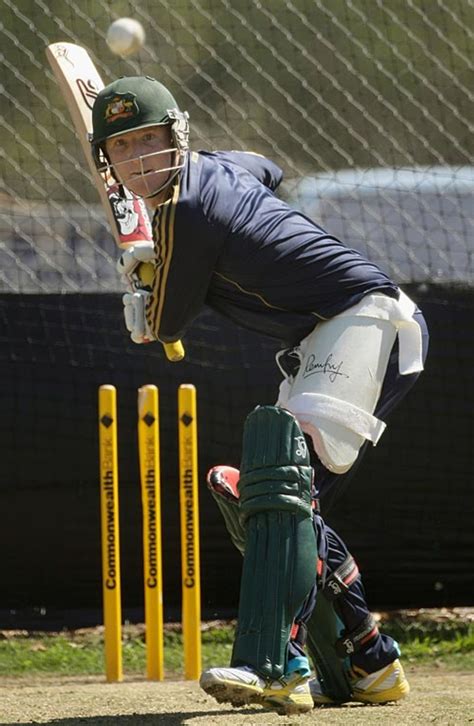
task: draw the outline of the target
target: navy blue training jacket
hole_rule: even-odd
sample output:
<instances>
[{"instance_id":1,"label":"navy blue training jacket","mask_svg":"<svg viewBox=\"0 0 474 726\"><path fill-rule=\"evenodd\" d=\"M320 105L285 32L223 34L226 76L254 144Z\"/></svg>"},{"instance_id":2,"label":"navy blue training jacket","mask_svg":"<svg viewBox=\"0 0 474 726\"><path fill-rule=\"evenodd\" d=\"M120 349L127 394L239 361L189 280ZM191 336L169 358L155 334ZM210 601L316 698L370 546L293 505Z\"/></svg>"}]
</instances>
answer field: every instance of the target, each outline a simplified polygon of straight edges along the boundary
<instances>
[{"instance_id":1,"label":"navy blue training jacket","mask_svg":"<svg viewBox=\"0 0 474 726\"><path fill-rule=\"evenodd\" d=\"M350 249L307 217L291 208L273 193L282 180L282 169L265 157L247 152L190 152L169 200L157 208L153 220L155 248L158 263L151 297L147 306L147 320L156 337L165 342L180 338L205 304L242 326L279 340L285 345L294 345L312 330L318 321L328 319L353 305L369 292L378 291L398 298L398 287L379 268L354 249Z\"/></svg>"}]
</instances>

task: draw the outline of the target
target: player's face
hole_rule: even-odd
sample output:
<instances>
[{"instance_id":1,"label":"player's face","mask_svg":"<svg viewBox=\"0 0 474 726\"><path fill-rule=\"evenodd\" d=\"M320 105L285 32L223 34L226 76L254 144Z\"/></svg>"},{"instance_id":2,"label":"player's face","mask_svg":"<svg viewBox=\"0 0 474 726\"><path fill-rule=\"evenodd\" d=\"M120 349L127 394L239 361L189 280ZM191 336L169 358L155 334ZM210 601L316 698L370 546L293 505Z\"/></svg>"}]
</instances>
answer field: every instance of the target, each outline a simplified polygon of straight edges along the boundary
<instances>
[{"instance_id":1,"label":"player's face","mask_svg":"<svg viewBox=\"0 0 474 726\"><path fill-rule=\"evenodd\" d=\"M133 193L142 197L149 197L155 190L159 190L171 174L170 169L176 165L176 151L173 147L170 126L154 126L127 132L111 138L106 141L106 150L115 173L123 184Z\"/></svg>"}]
</instances>

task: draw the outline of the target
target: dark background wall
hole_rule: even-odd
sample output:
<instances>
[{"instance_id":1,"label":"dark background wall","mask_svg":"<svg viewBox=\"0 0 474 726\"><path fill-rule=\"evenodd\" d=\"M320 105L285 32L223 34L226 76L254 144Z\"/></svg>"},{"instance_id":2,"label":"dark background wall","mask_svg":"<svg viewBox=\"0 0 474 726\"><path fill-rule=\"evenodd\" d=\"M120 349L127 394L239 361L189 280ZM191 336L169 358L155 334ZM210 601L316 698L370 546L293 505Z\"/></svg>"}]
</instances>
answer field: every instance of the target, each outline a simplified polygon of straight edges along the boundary
<instances>
[{"instance_id":1,"label":"dark background wall","mask_svg":"<svg viewBox=\"0 0 474 726\"><path fill-rule=\"evenodd\" d=\"M123 603L126 617L142 618L141 512L136 441L136 391L142 383L158 384L161 402L162 491L165 611L169 618L180 617L180 565L177 466L177 386L184 381L197 385L198 401L203 611L208 618L236 612L241 559L229 542L219 514L204 485L205 471L215 463L239 464L242 422L256 403L274 403L280 376L272 359L277 346L237 328L205 311L186 338L187 359L179 364L168 364L159 346L134 346L117 323L120 312L120 295L62 295L1 295L0 300L1 359L0 364L0 484L2 575L0 583L0 626L27 624L79 624L100 621L101 596L97 419L97 386L106 382L118 387ZM326 519L344 535L363 572L372 608L456 605L472 603L474 532L472 526L473 504L473 291L423 286L407 290L424 309L431 333L431 347L426 371L391 421L378 447L370 451L345 491L334 491L326 505Z\"/></svg>"}]
</instances>

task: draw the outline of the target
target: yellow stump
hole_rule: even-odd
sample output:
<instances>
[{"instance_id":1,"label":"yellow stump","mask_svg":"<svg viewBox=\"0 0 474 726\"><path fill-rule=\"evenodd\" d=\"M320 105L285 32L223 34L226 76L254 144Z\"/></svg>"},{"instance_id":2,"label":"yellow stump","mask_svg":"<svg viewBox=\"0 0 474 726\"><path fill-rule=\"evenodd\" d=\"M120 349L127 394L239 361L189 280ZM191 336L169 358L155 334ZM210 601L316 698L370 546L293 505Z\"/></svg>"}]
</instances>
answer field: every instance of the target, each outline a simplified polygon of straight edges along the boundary
<instances>
[{"instance_id":1,"label":"yellow stump","mask_svg":"<svg viewBox=\"0 0 474 726\"><path fill-rule=\"evenodd\" d=\"M151 680L164 680L163 652L163 604L162 581L162 549L161 526L159 443L159 417L158 388L153 385L146 385L138 390L138 433L141 489L143 516L143 541L146 639L147 661L147 678Z\"/></svg>"},{"instance_id":2,"label":"yellow stump","mask_svg":"<svg viewBox=\"0 0 474 726\"><path fill-rule=\"evenodd\" d=\"M122 660L122 647L121 630L122 626L119 533L118 465L117 448L116 388L111 385L102 385L99 389L99 436L100 470L101 524L102 548L102 567L105 645L106 677L108 681L121 681L123 677Z\"/></svg>"},{"instance_id":3,"label":"yellow stump","mask_svg":"<svg viewBox=\"0 0 474 726\"><path fill-rule=\"evenodd\" d=\"M198 679L201 673L200 590L199 518L198 490L197 435L196 391L194 385L184 384L179 387L178 399L180 484L181 557L182 571L182 613L185 678L194 680Z\"/></svg>"}]
</instances>

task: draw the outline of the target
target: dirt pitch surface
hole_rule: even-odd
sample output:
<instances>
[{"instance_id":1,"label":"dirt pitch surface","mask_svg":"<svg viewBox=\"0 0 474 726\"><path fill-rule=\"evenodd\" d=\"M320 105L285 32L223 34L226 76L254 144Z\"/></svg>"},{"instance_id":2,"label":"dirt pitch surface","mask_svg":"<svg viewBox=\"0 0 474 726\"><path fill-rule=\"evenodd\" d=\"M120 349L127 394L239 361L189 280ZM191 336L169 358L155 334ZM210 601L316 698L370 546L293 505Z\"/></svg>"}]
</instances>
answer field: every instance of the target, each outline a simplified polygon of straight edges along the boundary
<instances>
[{"instance_id":1,"label":"dirt pitch surface","mask_svg":"<svg viewBox=\"0 0 474 726\"><path fill-rule=\"evenodd\" d=\"M15 678L0 679L0 725L51 724L58 726L222 726L248 726L325 724L350 726L357 725L409 726L435 724L439 726L455 726L474 723L474 674L470 672L455 672L434 668L409 668L408 673L413 692L403 702L381 706L368 706L353 704L338 708L320 708L302 716L280 716L257 707L246 707L239 709L217 703L200 690L196 682L170 681L155 683L138 680L128 680L120 684L106 684L101 677L43 677L35 679Z\"/></svg>"}]
</instances>

